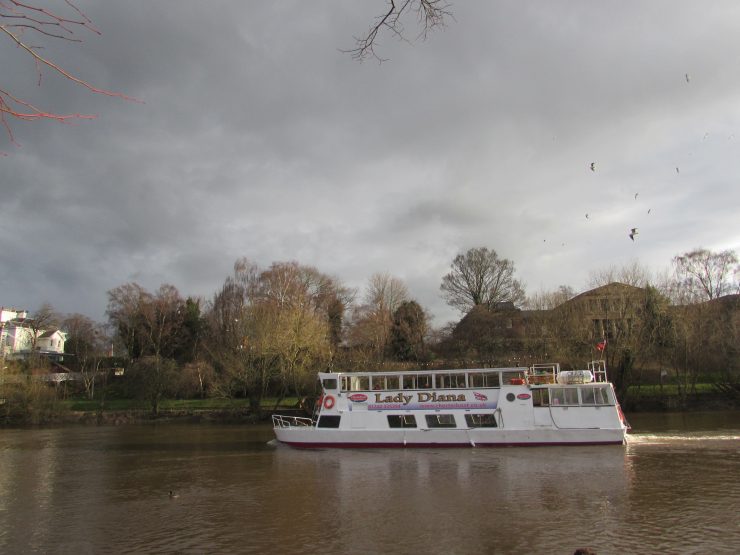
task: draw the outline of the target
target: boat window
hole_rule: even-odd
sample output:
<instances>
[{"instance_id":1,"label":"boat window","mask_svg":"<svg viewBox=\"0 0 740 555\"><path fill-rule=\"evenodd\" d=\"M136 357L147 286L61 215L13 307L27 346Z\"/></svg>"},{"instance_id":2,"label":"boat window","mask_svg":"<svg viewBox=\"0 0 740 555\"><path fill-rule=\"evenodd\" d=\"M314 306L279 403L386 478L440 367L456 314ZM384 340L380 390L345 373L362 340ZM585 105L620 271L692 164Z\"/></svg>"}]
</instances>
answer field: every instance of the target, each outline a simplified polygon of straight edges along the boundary
<instances>
[{"instance_id":1,"label":"boat window","mask_svg":"<svg viewBox=\"0 0 740 555\"><path fill-rule=\"evenodd\" d=\"M399 384L399 376L395 375L391 376L386 376L386 388L390 390L395 390L400 389Z\"/></svg>"},{"instance_id":2,"label":"boat window","mask_svg":"<svg viewBox=\"0 0 740 555\"><path fill-rule=\"evenodd\" d=\"M565 391L565 405L579 405L578 396L578 392L576 388L567 388L563 391Z\"/></svg>"},{"instance_id":3,"label":"boat window","mask_svg":"<svg viewBox=\"0 0 740 555\"><path fill-rule=\"evenodd\" d=\"M337 380L335 379L323 379L322 384L324 389L327 390L336 390L337 388Z\"/></svg>"},{"instance_id":4,"label":"boat window","mask_svg":"<svg viewBox=\"0 0 740 555\"><path fill-rule=\"evenodd\" d=\"M370 390L369 376L350 376L350 386L349 391L366 391Z\"/></svg>"},{"instance_id":5,"label":"boat window","mask_svg":"<svg viewBox=\"0 0 740 555\"><path fill-rule=\"evenodd\" d=\"M392 428L417 428L416 420L414 415L389 415L387 416L389 427Z\"/></svg>"},{"instance_id":6,"label":"boat window","mask_svg":"<svg viewBox=\"0 0 740 555\"><path fill-rule=\"evenodd\" d=\"M580 388L581 400L582 405L592 405L596 404L595 401L595 395L594 388L588 387L590 388Z\"/></svg>"},{"instance_id":7,"label":"boat window","mask_svg":"<svg viewBox=\"0 0 740 555\"><path fill-rule=\"evenodd\" d=\"M503 372L503 384L508 385L521 385L525 383L525 371L518 371L516 372Z\"/></svg>"},{"instance_id":8,"label":"boat window","mask_svg":"<svg viewBox=\"0 0 740 555\"><path fill-rule=\"evenodd\" d=\"M414 375L404 375L403 378L403 389L407 389L411 390L416 389L416 376Z\"/></svg>"},{"instance_id":9,"label":"boat window","mask_svg":"<svg viewBox=\"0 0 740 555\"><path fill-rule=\"evenodd\" d=\"M417 376L417 389L431 389L433 381L433 375L429 374L421 374Z\"/></svg>"},{"instance_id":10,"label":"boat window","mask_svg":"<svg viewBox=\"0 0 740 555\"><path fill-rule=\"evenodd\" d=\"M323 415L325 416L320 416L316 427L323 428L339 428L340 425L341 415Z\"/></svg>"},{"instance_id":11,"label":"boat window","mask_svg":"<svg viewBox=\"0 0 740 555\"><path fill-rule=\"evenodd\" d=\"M541 389L532 389L533 406L538 407L544 407L549 406L550 402L549 397L549 391L546 387Z\"/></svg>"},{"instance_id":12,"label":"boat window","mask_svg":"<svg viewBox=\"0 0 740 555\"><path fill-rule=\"evenodd\" d=\"M455 428L456 426L454 415L450 414L429 414L425 415L426 423L429 428Z\"/></svg>"},{"instance_id":13,"label":"boat window","mask_svg":"<svg viewBox=\"0 0 740 555\"><path fill-rule=\"evenodd\" d=\"M594 389L595 404L600 405L607 405L612 404L610 401L607 387L599 387Z\"/></svg>"},{"instance_id":14,"label":"boat window","mask_svg":"<svg viewBox=\"0 0 740 555\"><path fill-rule=\"evenodd\" d=\"M372 385L372 389L375 390L382 390L386 389L385 384L385 376L372 376L371 379Z\"/></svg>"},{"instance_id":15,"label":"boat window","mask_svg":"<svg viewBox=\"0 0 740 555\"><path fill-rule=\"evenodd\" d=\"M578 396L576 388L550 388L550 402L552 406L563 405L578 405Z\"/></svg>"},{"instance_id":16,"label":"boat window","mask_svg":"<svg viewBox=\"0 0 740 555\"><path fill-rule=\"evenodd\" d=\"M500 387L499 372L476 372L474 373L468 373L468 383L470 388L496 388Z\"/></svg>"},{"instance_id":17,"label":"boat window","mask_svg":"<svg viewBox=\"0 0 740 555\"><path fill-rule=\"evenodd\" d=\"M465 380L465 373L452 373L448 374L436 374L436 389L447 389L464 388L466 387Z\"/></svg>"},{"instance_id":18,"label":"boat window","mask_svg":"<svg viewBox=\"0 0 740 555\"><path fill-rule=\"evenodd\" d=\"M488 413L486 414L466 414L465 417L467 425L472 428L485 427L497 427L497 423L495 419L495 415L492 413Z\"/></svg>"}]
</instances>

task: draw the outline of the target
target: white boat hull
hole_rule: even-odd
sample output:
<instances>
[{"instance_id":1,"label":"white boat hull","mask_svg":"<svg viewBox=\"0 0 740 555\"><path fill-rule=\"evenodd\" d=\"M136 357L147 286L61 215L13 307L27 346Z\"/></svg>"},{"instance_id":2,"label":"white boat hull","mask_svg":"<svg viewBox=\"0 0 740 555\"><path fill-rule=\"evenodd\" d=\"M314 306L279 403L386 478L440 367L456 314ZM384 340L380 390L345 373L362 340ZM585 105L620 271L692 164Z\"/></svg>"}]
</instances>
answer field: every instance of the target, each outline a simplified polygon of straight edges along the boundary
<instances>
[{"instance_id":1,"label":"white boat hull","mask_svg":"<svg viewBox=\"0 0 740 555\"><path fill-rule=\"evenodd\" d=\"M277 439L282 443L296 447L318 448L323 447L349 447L353 448L404 447L501 447L524 446L592 445L624 444L625 429L511 430L512 429L478 430L453 429L449 430L365 430L361 431L334 429L329 430L313 428L277 428L275 432Z\"/></svg>"}]
</instances>

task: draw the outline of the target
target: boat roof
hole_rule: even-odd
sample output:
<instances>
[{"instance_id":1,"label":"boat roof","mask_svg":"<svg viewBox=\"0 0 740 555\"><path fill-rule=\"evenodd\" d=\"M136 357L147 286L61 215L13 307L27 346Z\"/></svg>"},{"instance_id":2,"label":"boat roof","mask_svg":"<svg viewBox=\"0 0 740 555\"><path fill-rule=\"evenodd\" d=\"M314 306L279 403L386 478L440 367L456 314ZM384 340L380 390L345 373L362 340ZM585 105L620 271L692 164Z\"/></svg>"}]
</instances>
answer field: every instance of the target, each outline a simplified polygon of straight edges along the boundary
<instances>
[{"instance_id":1,"label":"boat roof","mask_svg":"<svg viewBox=\"0 0 740 555\"><path fill-rule=\"evenodd\" d=\"M347 372L342 371L328 372L322 372L318 375L322 377L335 376L365 376L369 375L376 376L387 376L408 375L431 374L459 373L472 372L524 372L528 371L528 367L504 367L502 368L480 368L458 369L415 370L383 371Z\"/></svg>"}]
</instances>

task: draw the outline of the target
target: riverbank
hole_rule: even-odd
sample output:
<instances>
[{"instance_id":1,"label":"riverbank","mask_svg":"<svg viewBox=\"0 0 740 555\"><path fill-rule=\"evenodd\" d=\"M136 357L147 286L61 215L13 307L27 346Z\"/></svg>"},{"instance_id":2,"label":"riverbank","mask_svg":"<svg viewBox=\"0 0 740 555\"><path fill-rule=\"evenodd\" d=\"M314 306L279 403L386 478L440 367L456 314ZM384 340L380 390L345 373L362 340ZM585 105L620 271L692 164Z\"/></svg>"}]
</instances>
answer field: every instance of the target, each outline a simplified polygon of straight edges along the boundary
<instances>
[{"instance_id":1,"label":"riverbank","mask_svg":"<svg viewBox=\"0 0 740 555\"><path fill-rule=\"evenodd\" d=\"M621 401L622 408L627 412L706 411L740 410L740 399L721 394L710 384L698 384L693 391L683 394L674 386L668 385L662 387L658 386L635 386L630 389L625 399Z\"/></svg>"},{"instance_id":2,"label":"riverbank","mask_svg":"<svg viewBox=\"0 0 740 555\"><path fill-rule=\"evenodd\" d=\"M162 400L156 415L150 406L140 400L120 399L107 400L101 407L100 401L84 399L69 399L58 401L40 410L31 406L26 407L28 412L18 411L11 414L0 415L0 425L9 426L46 425L120 425L153 422L161 422L245 424L269 421L274 413L307 417L297 398L280 399L263 399L259 416L251 412L247 399L214 399ZM626 399L622 400L622 407L627 414L644 413L715 411L740 410L740 401L722 396L710 388L700 387L691 395L680 396L674 388L643 387L631 389Z\"/></svg>"}]
</instances>

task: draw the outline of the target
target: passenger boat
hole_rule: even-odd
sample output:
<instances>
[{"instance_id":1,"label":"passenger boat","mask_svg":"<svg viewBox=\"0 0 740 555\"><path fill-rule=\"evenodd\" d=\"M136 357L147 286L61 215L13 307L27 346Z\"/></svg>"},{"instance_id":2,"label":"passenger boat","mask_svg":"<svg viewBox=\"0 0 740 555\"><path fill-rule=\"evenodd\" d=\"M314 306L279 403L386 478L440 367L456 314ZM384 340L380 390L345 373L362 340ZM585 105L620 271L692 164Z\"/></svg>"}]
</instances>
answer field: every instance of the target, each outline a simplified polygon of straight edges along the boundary
<instances>
[{"instance_id":1,"label":"passenger boat","mask_svg":"<svg viewBox=\"0 0 740 555\"><path fill-rule=\"evenodd\" d=\"M313 418L273 415L274 433L281 443L296 447L318 448L337 447L474 447L623 444L629 427L616 398L613 386L607 379L605 361L593 361L583 370L561 370L559 364L542 364L529 367L450 370L384 372L336 372L318 373L322 394L317 404Z\"/></svg>"}]
</instances>

